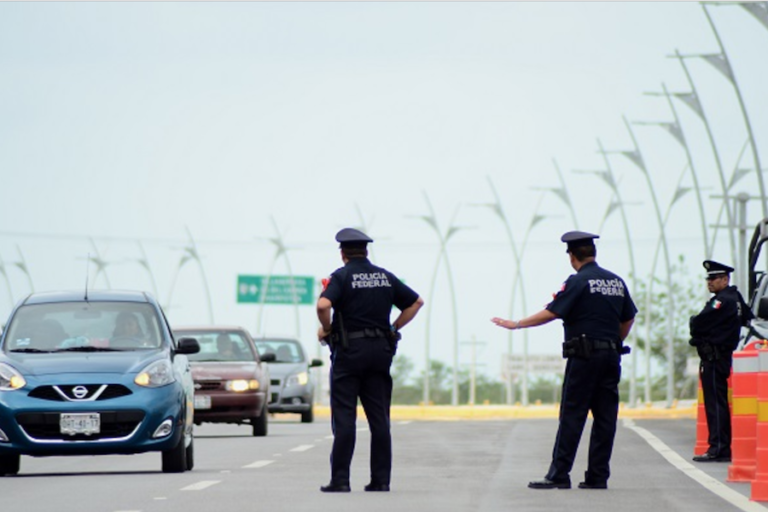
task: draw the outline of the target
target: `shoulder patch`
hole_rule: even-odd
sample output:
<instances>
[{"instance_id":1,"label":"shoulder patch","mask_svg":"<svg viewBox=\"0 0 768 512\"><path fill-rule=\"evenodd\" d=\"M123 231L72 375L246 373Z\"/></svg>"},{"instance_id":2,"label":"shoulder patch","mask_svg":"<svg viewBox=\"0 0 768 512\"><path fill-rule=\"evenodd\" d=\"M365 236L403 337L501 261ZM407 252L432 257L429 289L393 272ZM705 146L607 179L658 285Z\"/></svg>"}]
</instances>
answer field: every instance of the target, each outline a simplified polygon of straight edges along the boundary
<instances>
[{"instance_id":1,"label":"shoulder patch","mask_svg":"<svg viewBox=\"0 0 768 512\"><path fill-rule=\"evenodd\" d=\"M712 308L717 309L721 308L722 302L716 299L712 302Z\"/></svg>"}]
</instances>

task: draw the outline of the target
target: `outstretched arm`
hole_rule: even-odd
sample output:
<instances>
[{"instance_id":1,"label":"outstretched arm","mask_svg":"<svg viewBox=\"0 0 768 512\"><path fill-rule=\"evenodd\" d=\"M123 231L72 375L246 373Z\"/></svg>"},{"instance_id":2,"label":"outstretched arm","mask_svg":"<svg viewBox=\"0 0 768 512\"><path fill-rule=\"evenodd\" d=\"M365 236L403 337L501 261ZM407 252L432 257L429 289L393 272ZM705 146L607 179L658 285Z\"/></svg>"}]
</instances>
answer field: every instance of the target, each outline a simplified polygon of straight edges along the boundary
<instances>
[{"instance_id":1,"label":"outstretched arm","mask_svg":"<svg viewBox=\"0 0 768 512\"><path fill-rule=\"evenodd\" d=\"M497 317L492 318L491 321L496 325L511 330L529 327L532 327L544 324L556 319L557 315L546 309L544 309L536 313L518 321L504 319Z\"/></svg>"}]
</instances>

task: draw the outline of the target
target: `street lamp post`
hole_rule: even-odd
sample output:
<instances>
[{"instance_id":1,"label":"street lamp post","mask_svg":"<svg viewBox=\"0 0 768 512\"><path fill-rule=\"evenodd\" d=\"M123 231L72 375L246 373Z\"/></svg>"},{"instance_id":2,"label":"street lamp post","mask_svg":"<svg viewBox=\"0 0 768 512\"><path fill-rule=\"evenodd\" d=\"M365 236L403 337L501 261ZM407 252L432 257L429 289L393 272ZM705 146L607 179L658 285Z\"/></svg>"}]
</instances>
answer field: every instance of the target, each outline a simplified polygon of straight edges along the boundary
<instances>
[{"instance_id":1,"label":"street lamp post","mask_svg":"<svg viewBox=\"0 0 768 512\"><path fill-rule=\"evenodd\" d=\"M452 307L452 319L454 339L453 348L453 368L452 405L458 405L458 330L456 298L452 273L447 251L447 245L450 239L459 231L464 228L452 225L460 209L456 209L449 225L445 232L441 231L433 208L428 196L424 191L424 197L429 210L429 215L417 216L422 220L434 231L438 238L440 250L436 264L430 291L430 298L434 291L437 270L441 259L445 261ZM425 395L424 406L429 404L428 394L429 390L428 383L430 373L429 348L429 331L431 320L431 298L429 299L426 329L426 339L425 343L427 358L425 362Z\"/></svg>"},{"instance_id":2,"label":"street lamp post","mask_svg":"<svg viewBox=\"0 0 768 512\"><path fill-rule=\"evenodd\" d=\"M667 330L668 338L667 355L668 361L667 384L667 406L671 408L674 391L674 323L675 309L671 276L671 264L665 228L654 186L637 143L635 136L627 119L623 117L624 122L633 143L633 150L627 151L615 151L611 153L620 153L631 161L642 173L645 178L652 200L661 238L665 261L667 284L669 295L667 318ZM646 316L647 325L651 320Z\"/></svg>"},{"instance_id":3,"label":"street lamp post","mask_svg":"<svg viewBox=\"0 0 768 512\"><path fill-rule=\"evenodd\" d=\"M270 216L276 235L275 237L266 239L275 246L275 252L267 275L263 287L263 292L261 295L260 309L257 321L257 332L262 334L262 320L267 294L268 294L270 281L273 274L274 267L278 259L282 257L284 259L291 283L292 289L291 291L294 304L296 335L298 339L300 336L300 320L294 276L288 255L289 247L285 245L283 237L274 219L274 217Z\"/></svg>"}]
</instances>

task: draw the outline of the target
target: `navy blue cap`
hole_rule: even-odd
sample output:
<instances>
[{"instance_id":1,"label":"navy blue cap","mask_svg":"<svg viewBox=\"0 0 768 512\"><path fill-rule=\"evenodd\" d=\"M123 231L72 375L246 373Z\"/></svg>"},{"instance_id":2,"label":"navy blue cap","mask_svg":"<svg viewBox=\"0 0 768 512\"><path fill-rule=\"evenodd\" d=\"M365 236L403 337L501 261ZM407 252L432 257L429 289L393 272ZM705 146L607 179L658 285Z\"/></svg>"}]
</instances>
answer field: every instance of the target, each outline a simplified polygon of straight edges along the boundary
<instances>
[{"instance_id":1,"label":"navy blue cap","mask_svg":"<svg viewBox=\"0 0 768 512\"><path fill-rule=\"evenodd\" d=\"M703 263L704 268L707 270L707 277L717 277L721 275L727 275L734 271L734 268L712 260L705 260Z\"/></svg>"},{"instance_id":2,"label":"navy blue cap","mask_svg":"<svg viewBox=\"0 0 768 512\"><path fill-rule=\"evenodd\" d=\"M374 241L361 231L354 228L344 228L337 233L335 238L337 242L339 242L341 246L353 245L364 246L368 243L372 243Z\"/></svg>"},{"instance_id":3,"label":"navy blue cap","mask_svg":"<svg viewBox=\"0 0 768 512\"><path fill-rule=\"evenodd\" d=\"M582 246L593 246L594 244L593 240L599 237L599 235L581 231L569 231L561 236L561 241L568 244L568 251L570 251L574 248Z\"/></svg>"}]
</instances>

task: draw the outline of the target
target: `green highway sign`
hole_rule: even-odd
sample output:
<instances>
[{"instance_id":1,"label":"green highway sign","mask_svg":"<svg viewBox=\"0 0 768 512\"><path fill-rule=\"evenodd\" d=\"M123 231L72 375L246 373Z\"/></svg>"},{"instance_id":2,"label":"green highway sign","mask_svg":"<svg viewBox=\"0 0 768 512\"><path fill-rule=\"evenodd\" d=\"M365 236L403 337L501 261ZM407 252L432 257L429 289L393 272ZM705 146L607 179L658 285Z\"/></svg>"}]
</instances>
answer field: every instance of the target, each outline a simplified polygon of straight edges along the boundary
<instances>
[{"instance_id":1,"label":"green highway sign","mask_svg":"<svg viewBox=\"0 0 768 512\"><path fill-rule=\"evenodd\" d=\"M315 303L314 290L314 278L310 276L296 276L274 275L270 276L258 275L238 275L237 292L237 303L296 304L308 305Z\"/></svg>"}]
</instances>

